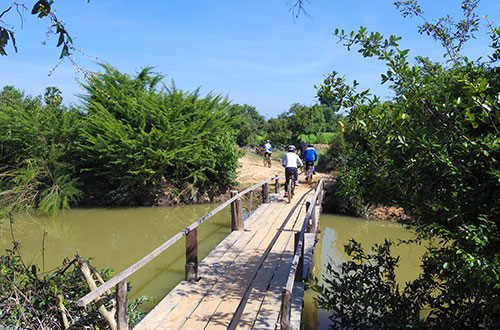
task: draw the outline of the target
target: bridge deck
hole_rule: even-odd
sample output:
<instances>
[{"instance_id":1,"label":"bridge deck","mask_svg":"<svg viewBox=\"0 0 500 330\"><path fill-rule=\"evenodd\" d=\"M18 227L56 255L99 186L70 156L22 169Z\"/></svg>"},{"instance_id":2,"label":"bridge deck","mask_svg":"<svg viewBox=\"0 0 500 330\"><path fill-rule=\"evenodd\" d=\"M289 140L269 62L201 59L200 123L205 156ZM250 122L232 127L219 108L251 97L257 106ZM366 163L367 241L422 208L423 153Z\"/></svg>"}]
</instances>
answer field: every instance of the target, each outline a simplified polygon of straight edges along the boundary
<instances>
[{"instance_id":1,"label":"bridge deck","mask_svg":"<svg viewBox=\"0 0 500 330\"><path fill-rule=\"evenodd\" d=\"M199 282L181 282L136 326L134 330L161 329L272 329L279 328L279 315L281 303L281 294L285 286L294 253L294 233L300 231L306 214L305 203L313 198L314 191L308 187L298 186L292 203L288 204L281 198L276 198L269 204L262 204L245 222L245 231L232 231L199 265ZM301 308L302 298L301 293L295 301L296 308ZM303 290L303 283L297 283L297 291Z\"/></svg>"}]
</instances>

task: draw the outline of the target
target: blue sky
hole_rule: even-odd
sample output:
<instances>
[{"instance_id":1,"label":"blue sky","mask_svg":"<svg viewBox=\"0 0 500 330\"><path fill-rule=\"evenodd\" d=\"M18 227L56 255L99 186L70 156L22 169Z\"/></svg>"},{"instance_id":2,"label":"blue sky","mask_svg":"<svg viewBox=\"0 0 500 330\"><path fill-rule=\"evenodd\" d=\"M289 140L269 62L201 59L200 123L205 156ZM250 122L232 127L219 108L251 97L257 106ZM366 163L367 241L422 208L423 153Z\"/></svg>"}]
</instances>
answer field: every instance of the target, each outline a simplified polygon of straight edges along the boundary
<instances>
[{"instance_id":1,"label":"blue sky","mask_svg":"<svg viewBox=\"0 0 500 330\"><path fill-rule=\"evenodd\" d=\"M295 20L289 11L286 0L225 0L215 1L197 0L143 1L91 0L89 4L84 0L54 0L58 17L66 22L67 29L74 38L74 45L82 48L83 54L74 55L77 64L90 70L99 70L98 62L109 63L122 72L133 74L146 66L153 66L157 72L167 75L164 81L167 85L173 79L178 88L191 91L199 87L203 95L210 92L227 96L234 103L252 105L268 119L288 110L293 103L311 105L317 102L315 86L321 84L323 75L335 70L350 80L356 79L363 89L370 88L373 93L385 97L390 97L390 91L380 84L380 74L384 72L383 64L373 59L364 59L355 51L348 52L332 34L336 27L350 32L364 26L387 36L394 34L402 37L401 48L410 48L410 56L425 55L434 60L442 60L443 48L429 37L417 34L417 25L422 22L416 18L403 18L393 4L393 0L312 0L305 6L312 18L301 16ZM3 19L15 27L18 53L7 47L8 55L0 58L0 86L13 85L33 96L42 94L47 86L55 86L61 89L66 104L79 103L77 95L83 93L78 83L83 77L76 73L70 61L61 62L52 75L48 75L57 64L60 51L55 45L57 41L55 37L43 44L48 21L36 19L27 12L22 27L18 16L11 14ZM461 0L421 0L420 4L429 20L449 14L459 17ZM482 27L477 39L467 45L466 54L475 57L487 53L487 40ZM500 0L482 0L476 14L481 16L487 14L491 20L499 18ZM2 1L1 10L13 1ZM25 2L30 9L35 1Z\"/></svg>"}]
</instances>

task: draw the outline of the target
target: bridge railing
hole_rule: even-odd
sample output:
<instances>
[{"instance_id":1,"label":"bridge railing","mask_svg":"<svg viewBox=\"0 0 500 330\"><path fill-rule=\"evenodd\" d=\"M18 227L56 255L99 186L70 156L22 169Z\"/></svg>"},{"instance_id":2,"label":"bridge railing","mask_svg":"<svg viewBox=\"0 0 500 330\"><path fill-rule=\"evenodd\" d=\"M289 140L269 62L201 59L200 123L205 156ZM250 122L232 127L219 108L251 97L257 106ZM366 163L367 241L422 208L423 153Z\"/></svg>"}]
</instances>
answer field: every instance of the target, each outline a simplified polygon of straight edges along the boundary
<instances>
[{"instance_id":1,"label":"bridge railing","mask_svg":"<svg viewBox=\"0 0 500 330\"><path fill-rule=\"evenodd\" d=\"M295 253L289 273L287 282L282 294L282 299L280 325L280 329L291 329L291 316L292 294L294 282L301 282L304 280L303 275L304 250L306 233L312 233L317 234L319 227L319 216L321 212L321 204L323 199L324 189L324 180L321 179L316 188L315 194L307 209L305 219L301 231L296 233L295 248Z\"/></svg>"},{"instance_id":2,"label":"bridge railing","mask_svg":"<svg viewBox=\"0 0 500 330\"><path fill-rule=\"evenodd\" d=\"M274 181L275 188L275 192L279 193L279 179L283 179L283 177L275 176L256 184L240 192L236 191L231 191L231 198L184 229L172 237L150 253L137 262L110 279L78 300L78 305L82 307L101 298L101 296L108 293L114 287L116 287L116 315L117 321L114 329L123 330L129 329L128 321L127 282L128 277L140 269L186 235L186 255L185 278L189 281L193 281L198 279L197 269L198 267L198 250L197 227L211 217L229 205L231 205L231 227L232 231L236 230L243 231L244 227L243 215L240 198L249 193L249 212L251 212L252 204L253 191L262 186L262 203L269 203L269 183Z\"/></svg>"}]
</instances>

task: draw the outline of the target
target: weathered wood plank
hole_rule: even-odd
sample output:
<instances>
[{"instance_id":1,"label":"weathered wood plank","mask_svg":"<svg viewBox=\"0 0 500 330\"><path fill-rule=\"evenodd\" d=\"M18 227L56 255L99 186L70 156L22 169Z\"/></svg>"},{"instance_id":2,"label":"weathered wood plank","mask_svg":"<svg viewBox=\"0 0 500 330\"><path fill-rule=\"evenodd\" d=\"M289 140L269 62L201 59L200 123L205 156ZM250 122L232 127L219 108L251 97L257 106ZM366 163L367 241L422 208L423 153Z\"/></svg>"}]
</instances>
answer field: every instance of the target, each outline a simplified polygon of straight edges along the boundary
<instances>
[{"instance_id":1,"label":"weathered wood plank","mask_svg":"<svg viewBox=\"0 0 500 330\"><path fill-rule=\"evenodd\" d=\"M175 309L172 309L170 314L166 317L164 319L163 323L170 329L178 329L182 326L204 298L213 290L216 284L224 279L223 274L234 264L236 259L244 250L253 237L257 234L257 231L244 231L244 239L237 240L229 250L216 262L212 262L212 273L202 278L192 289L193 293L182 297L182 301L178 303ZM280 208L274 208L264 215L264 217L272 219L280 212ZM269 221L269 226L273 223Z\"/></svg>"},{"instance_id":2,"label":"weathered wood plank","mask_svg":"<svg viewBox=\"0 0 500 330\"><path fill-rule=\"evenodd\" d=\"M212 251L199 265L200 282L182 282L167 295L147 317L134 329L138 330L153 329L227 329L230 325L234 328L237 322L230 323L236 312L238 318L251 310L257 319L254 328L274 328L278 320L280 303L279 299L293 258L293 231L300 230L305 215L302 210L302 205L298 205L295 212L291 212L295 205L283 203L262 204L245 222L246 231L234 231ZM294 200L298 202L300 197L308 192L306 188L298 187ZM302 201L305 211L305 199L311 199L310 195ZM288 221L285 226L282 224L287 217ZM243 299L242 308L237 308ZM269 284L269 290L262 289Z\"/></svg>"},{"instance_id":3,"label":"weathered wood plank","mask_svg":"<svg viewBox=\"0 0 500 330\"><path fill-rule=\"evenodd\" d=\"M303 268L302 279L307 279L308 274L309 272L309 268L314 254L314 250L315 238L316 234L314 233L306 233L304 237L304 257Z\"/></svg>"},{"instance_id":4,"label":"weathered wood plank","mask_svg":"<svg viewBox=\"0 0 500 330\"><path fill-rule=\"evenodd\" d=\"M276 217L267 223L267 228L261 228L261 234L264 232L264 235L259 235L246 246L246 250L238 256L238 260L231 266L225 274L226 282L217 283L214 287L200 304L197 309L190 317L183 328L188 329L193 329L204 328L213 317L215 323L221 323L223 318L225 323L227 318L231 318L234 312L230 314L216 313L217 309L222 301L235 297L241 298L244 294L255 273L262 263L265 256L265 252L275 237L276 232L283 220L293 207L293 205L284 205L286 206L275 207L280 210L281 217Z\"/></svg>"},{"instance_id":5,"label":"weathered wood plank","mask_svg":"<svg viewBox=\"0 0 500 330\"><path fill-rule=\"evenodd\" d=\"M260 269L259 273L252 283L251 288L240 305L229 329L237 328L240 329L250 329L261 306L268 288L270 282L275 273L283 253L288 249L292 249L294 245L286 246L293 243L292 236L296 227L301 227L297 224L305 212L304 204L298 207L292 216L292 218L283 229L283 231L267 258L265 265L268 267Z\"/></svg>"},{"instance_id":6,"label":"weathered wood plank","mask_svg":"<svg viewBox=\"0 0 500 330\"><path fill-rule=\"evenodd\" d=\"M287 282L289 272L294 255L294 248L293 240L290 240L289 248L284 252L278 268L271 282L261 307L255 321L253 328L256 329L274 329L277 325L278 322L281 304L281 296ZM297 225L301 226L303 222L298 222Z\"/></svg>"}]
</instances>

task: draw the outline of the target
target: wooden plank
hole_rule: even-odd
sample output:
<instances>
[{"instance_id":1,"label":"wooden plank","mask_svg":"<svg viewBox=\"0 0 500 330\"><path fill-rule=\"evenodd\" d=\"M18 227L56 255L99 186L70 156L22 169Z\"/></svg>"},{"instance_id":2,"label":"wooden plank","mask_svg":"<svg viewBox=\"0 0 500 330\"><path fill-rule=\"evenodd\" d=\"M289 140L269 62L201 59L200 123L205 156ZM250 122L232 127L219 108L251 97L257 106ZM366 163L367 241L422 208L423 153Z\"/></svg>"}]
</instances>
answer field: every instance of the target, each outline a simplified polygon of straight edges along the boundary
<instances>
[{"instance_id":1,"label":"wooden plank","mask_svg":"<svg viewBox=\"0 0 500 330\"><path fill-rule=\"evenodd\" d=\"M93 290L83 297L78 300L78 305L82 307L97 299L107 291L120 282L127 279L131 275L151 261L192 230L198 227L202 223L223 209L228 205L245 194L275 179L275 176L268 179L251 187L246 189L214 209L184 229L162 244L157 248L134 264L118 274L99 287Z\"/></svg>"},{"instance_id":2,"label":"wooden plank","mask_svg":"<svg viewBox=\"0 0 500 330\"><path fill-rule=\"evenodd\" d=\"M186 291L198 289L199 286L206 287L210 285L210 281L214 280L214 276L219 276L225 268L218 262L230 248L237 248L232 246L238 241L238 245L244 245L254 234L249 232L237 231L232 232L207 255L200 263L198 268L201 279L199 284L195 287L191 284L185 282L181 282L157 304L135 328L139 330L152 328L154 324L160 323L168 318L170 313L180 304L186 299ZM270 204L264 204L256 210L245 222L249 221L251 223L260 217L266 212L270 212L269 208Z\"/></svg>"},{"instance_id":3,"label":"wooden plank","mask_svg":"<svg viewBox=\"0 0 500 330\"><path fill-rule=\"evenodd\" d=\"M237 269L238 277L230 284L230 289L225 288L226 291L222 291L218 297L212 294L201 304L206 306L201 310L207 313L207 306L216 307L216 309L212 316L207 316L198 319L198 323L194 321L190 321L186 323L185 328L195 328L202 326L203 322L209 322L206 328L222 328L226 329L237 307L239 302L244 295L248 287L247 283L253 279L257 267L263 262L265 257L269 252L269 246L268 240L271 239L271 247L277 236L272 232L280 229L274 228L267 232L273 235L266 235L265 239L261 238L256 242L257 250L249 251L250 255L245 255L248 259L244 264L245 270ZM281 217L289 218L290 212L286 211ZM293 203L291 207L284 206L282 210L293 210ZM284 219L277 221L276 226L280 225ZM226 277L232 278L232 274L226 274ZM266 231L261 227L259 231Z\"/></svg>"},{"instance_id":4,"label":"wooden plank","mask_svg":"<svg viewBox=\"0 0 500 330\"><path fill-rule=\"evenodd\" d=\"M268 210L268 205L264 204L245 221L252 225L250 231L240 232L234 232L206 257L200 264L200 275L202 279L196 284L181 282L155 309L160 310L156 314L163 314L159 321L162 325L149 322L143 322L135 329L147 329L151 328L166 329L176 329L182 326L187 316L194 310L203 309L202 303L210 298L217 289L225 289L229 285L220 282L223 275L231 281L230 285L239 285L235 278L252 279L243 268L248 265L252 269L263 263L263 256L255 252L262 254L263 241L259 233L272 233L276 231L279 223L278 219L283 209L290 208L285 205L272 204L272 209ZM258 261L256 265L250 265L245 260L239 260L242 253L248 258L250 257ZM239 238L235 240L234 233L243 233L239 235L245 236L246 244ZM224 297L224 294L218 304L215 300L216 310ZM244 252L245 247L253 249L249 252ZM236 295L238 296L245 295L244 290ZM190 325L186 322L185 327L190 330ZM238 278L227 274L238 274ZM155 319L148 314L145 318ZM274 235L266 235L267 240ZM228 288L225 293L230 292ZM172 303L173 300L179 301ZM202 275L206 272L206 276Z\"/></svg>"},{"instance_id":5,"label":"wooden plank","mask_svg":"<svg viewBox=\"0 0 500 330\"><path fill-rule=\"evenodd\" d=\"M279 265L284 253L290 252L293 248L292 232L285 232L280 235L280 244L282 247L281 253L272 253L271 255L272 259L269 260L269 268L259 273L260 277L253 286L240 317L239 319L234 321L236 329L252 329L256 317L262 305L270 283L273 277L278 270Z\"/></svg>"},{"instance_id":6,"label":"wooden plank","mask_svg":"<svg viewBox=\"0 0 500 330\"><path fill-rule=\"evenodd\" d=\"M293 214L291 221L288 222L271 252L268 256L265 264L269 267L259 270L259 273L252 283L251 288L239 307L237 314L233 320L230 329L236 328L241 329L250 329L261 306L269 285L284 251L286 251L287 247L294 234L294 227L297 226L297 220L304 216L305 212L304 205L300 205Z\"/></svg>"},{"instance_id":7,"label":"wooden plank","mask_svg":"<svg viewBox=\"0 0 500 330\"><path fill-rule=\"evenodd\" d=\"M304 259L303 270L302 279L307 279L307 278L309 271L309 267L313 258L314 251L315 239L316 234L314 233L306 233L304 237Z\"/></svg>"},{"instance_id":8,"label":"wooden plank","mask_svg":"<svg viewBox=\"0 0 500 330\"><path fill-rule=\"evenodd\" d=\"M150 329L155 324L164 322L172 317L171 313L176 313L179 308L183 308L182 305L191 302L195 304L192 298L189 298L208 291L220 276L228 265L220 262L220 259L227 253L234 253L243 248L246 243L248 243L255 233L240 231L233 232L222 242L200 263L199 268L201 279L197 282L182 282L175 287L153 310L149 312L143 320L137 325L135 329L140 330ZM171 323L175 323L174 319Z\"/></svg>"},{"instance_id":9,"label":"wooden plank","mask_svg":"<svg viewBox=\"0 0 500 330\"><path fill-rule=\"evenodd\" d=\"M285 288L289 272L294 255L293 240L291 240L289 249L285 252L284 252L278 268L271 282L267 293L255 321L253 328L256 329L272 329L276 327L278 322L281 304L281 296L284 288ZM293 229L297 230L303 226L304 218L301 218Z\"/></svg>"},{"instance_id":10,"label":"wooden plank","mask_svg":"<svg viewBox=\"0 0 500 330\"><path fill-rule=\"evenodd\" d=\"M246 231L244 232L245 240L241 239L237 241L228 252L224 254L213 269L214 273L204 277L197 284L195 292L191 294L183 296L181 302L170 313L163 323L169 329L178 329L183 326L183 325L196 308L198 308L200 303L206 296L212 292L219 281L223 281L224 279L223 273L228 271L231 267L235 267L235 260L244 250L251 240L258 232ZM271 210L264 216L271 218L280 211L279 207ZM234 281L234 276L230 278ZM268 225L272 225L271 221ZM221 285L228 285L226 284L218 284Z\"/></svg>"},{"instance_id":11,"label":"wooden plank","mask_svg":"<svg viewBox=\"0 0 500 330\"><path fill-rule=\"evenodd\" d=\"M247 245L246 250L238 256L238 260L227 271L224 276L227 281L222 281L216 284L206 297L200 304L197 309L184 325L183 328L188 329L195 329L204 328L213 317L215 323L220 323L222 318L227 318L233 315L226 314L224 315L215 313L223 299L228 299L231 297L242 297L246 291L251 280L264 258L263 254L268 249L269 245L273 240L279 225L293 207L293 205L279 206L281 216L276 217L268 222L267 228L261 228L261 232L265 232L264 236L259 235Z\"/></svg>"},{"instance_id":12,"label":"wooden plank","mask_svg":"<svg viewBox=\"0 0 500 330\"><path fill-rule=\"evenodd\" d=\"M291 329L300 329L303 306L304 295L305 283L301 282L295 282L294 287L292 294L292 300L291 319L290 321Z\"/></svg>"}]
</instances>

